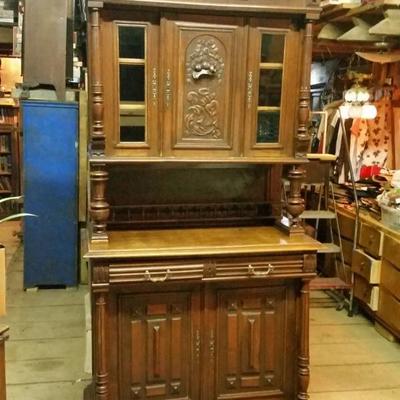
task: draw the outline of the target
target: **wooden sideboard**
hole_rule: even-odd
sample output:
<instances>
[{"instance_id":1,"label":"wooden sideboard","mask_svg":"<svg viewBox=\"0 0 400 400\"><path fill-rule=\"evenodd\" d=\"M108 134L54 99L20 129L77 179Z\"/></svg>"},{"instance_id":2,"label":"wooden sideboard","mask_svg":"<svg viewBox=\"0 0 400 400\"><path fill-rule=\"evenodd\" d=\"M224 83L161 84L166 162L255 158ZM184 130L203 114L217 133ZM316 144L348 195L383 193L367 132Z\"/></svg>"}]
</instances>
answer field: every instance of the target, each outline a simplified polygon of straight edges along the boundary
<instances>
[{"instance_id":1,"label":"wooden sideboard","mask_svg":"<svg viewBox=\"0 0 400 400\"><path fill-rule=\"evenodd\" d=\"M354 274L354 295L363 307L376 322L384 327L396 337L400 339L400 259L398 249L400 245L400 232L389 228L363 211L360 215L360 226L357 241L357 249L353 251L351 267ZM341 231L345 238L354 233L354 225L355 217L354 213L339 206L339 218Z\"/></svg>"},{"instance_id":2,"label":"wooden sideboard","mask_svg":"<svg viewBox=\"0 0 400 400\"><path fill-rule=\"evenodd\" d=\"M307 398L306 388L309 377L308 341L309 282L315 275L316 254L319 244L306 235L289 236L273 227L237 227L198 229L125 232L110 232L109 243L91 243L87 255L91 261L91 286L93 291L96 381L97 397L114 399L181 398L196 399Z\"/></svg>"},{"instance_id":3,"label":"wooden sideboard","mask_svg":"<svg viewBox=\"0 0 400 400\"><path fill-rule=\"evenodd\" d=\"M281 1L278 7L270 0L196 1L192 0L144 1L140 0L89 1L89 25L91 136L89 153L90 183L90 221L87 257L89 261L93 328L93 384L87 395L94 400L171 399L209 400L214 399L308 399L309 365L309 282L315 275L317 242L305 235L299 216L304 209L301 186L310 138L308 130L313 21L319 16L318 1L306 0ZM284 164L290 183L285 218L281 218L281 181Z\"/></svg>"}]
</instances>

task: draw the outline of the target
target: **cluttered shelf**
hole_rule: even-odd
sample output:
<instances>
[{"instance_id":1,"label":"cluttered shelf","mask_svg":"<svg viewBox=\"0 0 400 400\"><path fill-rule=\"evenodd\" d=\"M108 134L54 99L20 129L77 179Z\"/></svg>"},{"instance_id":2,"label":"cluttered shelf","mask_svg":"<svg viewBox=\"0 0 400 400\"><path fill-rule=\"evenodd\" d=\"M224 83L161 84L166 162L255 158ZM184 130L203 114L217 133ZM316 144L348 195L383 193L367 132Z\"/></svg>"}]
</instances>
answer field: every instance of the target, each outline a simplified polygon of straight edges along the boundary
<instances>
[{"instance_id":1,"label":"cluttered shelf","mask_svg":"<svg viewBox=\"0 0 400 400\"><path fill-rule=\"evenodd\" d=\"M328 0L321 2L323 9L319 22L314 29L315 42L313 51L315 56L321 55L325 58L330 58L340 54L352 54L356 51L376 52L380 51L385 53L384 57L400 57L398 42L394 38L400 34L400 25L399 21L400 17L400 0L347 1L339 3L337 0Z\"/></svg>"}]
</instances>

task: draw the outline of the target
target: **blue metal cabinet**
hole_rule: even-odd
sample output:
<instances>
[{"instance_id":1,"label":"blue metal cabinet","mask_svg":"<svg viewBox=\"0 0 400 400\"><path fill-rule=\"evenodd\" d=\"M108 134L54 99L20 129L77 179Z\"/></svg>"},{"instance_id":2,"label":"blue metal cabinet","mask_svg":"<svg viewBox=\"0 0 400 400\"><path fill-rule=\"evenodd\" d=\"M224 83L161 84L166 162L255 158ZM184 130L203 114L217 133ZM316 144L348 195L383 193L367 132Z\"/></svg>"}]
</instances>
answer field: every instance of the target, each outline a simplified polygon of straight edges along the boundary
<instances>
[{"instance_id":1,"label":"blue metal cabinet","mask_svg":"<svg viewBox=\"0 0 400 400\"><path fill-rule=\"evenodd\" d=\"M24 197L24 210L38 215L38 218L26 218L24 222L24 287L65 285L72 286L77 284L78 246L78 183L77 179L78 163L77 141L78 127L78 105L74 103L68 103L33 101L22 102L23 127Z\"/></svg>"}]
</instances>

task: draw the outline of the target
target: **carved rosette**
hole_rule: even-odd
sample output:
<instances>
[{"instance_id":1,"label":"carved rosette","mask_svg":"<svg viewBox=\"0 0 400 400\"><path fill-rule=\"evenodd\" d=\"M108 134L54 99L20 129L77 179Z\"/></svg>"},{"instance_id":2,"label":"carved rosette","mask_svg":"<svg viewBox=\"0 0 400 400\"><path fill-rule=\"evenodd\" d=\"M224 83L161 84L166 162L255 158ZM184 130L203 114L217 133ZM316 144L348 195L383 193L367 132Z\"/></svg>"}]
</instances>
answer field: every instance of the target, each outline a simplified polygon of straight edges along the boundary
<instances>
[{"instance_id":1,"label":"carved rosette","mask_svg":"<svg viewBox=\"0 0 400 400\"><path fill-rule=\"evenodd\" d=\"M221 132L218 126L218 112L219 104L216 98L216 93L212 92L207 88L202 88L196 91L190 91L187 96L187 100L189 105L185 118L186 134L187 136L210 137L217 139L221 137Z\"/></svg>"}]
</instances>

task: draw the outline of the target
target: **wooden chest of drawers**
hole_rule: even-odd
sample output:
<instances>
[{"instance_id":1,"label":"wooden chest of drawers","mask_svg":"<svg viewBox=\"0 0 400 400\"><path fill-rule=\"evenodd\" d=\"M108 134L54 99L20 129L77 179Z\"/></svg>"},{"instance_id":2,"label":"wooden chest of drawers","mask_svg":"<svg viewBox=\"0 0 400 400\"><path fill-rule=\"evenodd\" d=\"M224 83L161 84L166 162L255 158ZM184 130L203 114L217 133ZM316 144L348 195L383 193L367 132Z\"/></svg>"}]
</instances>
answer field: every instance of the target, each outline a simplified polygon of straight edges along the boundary
<instances>
[{"instance_id":1,"label":"wooden chest of drawers","mask_svg":"<svg viewBox=\"0 0 400 400\"><path fill-rule=\"evenodd\" d=\"M358 249L353 252L352 263L352 270L354 274L354 294L355 298L370 309L370 315L394 335L400 338L400 254L399 250L400 242L400 233L389 228L365 214L361 213L361 222L357 245ZM340 209L339 219L344 230L342 234L346 239L354 226L354 217L353 213Z\"/></svg>"}]
</instances>

